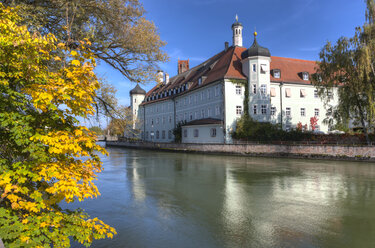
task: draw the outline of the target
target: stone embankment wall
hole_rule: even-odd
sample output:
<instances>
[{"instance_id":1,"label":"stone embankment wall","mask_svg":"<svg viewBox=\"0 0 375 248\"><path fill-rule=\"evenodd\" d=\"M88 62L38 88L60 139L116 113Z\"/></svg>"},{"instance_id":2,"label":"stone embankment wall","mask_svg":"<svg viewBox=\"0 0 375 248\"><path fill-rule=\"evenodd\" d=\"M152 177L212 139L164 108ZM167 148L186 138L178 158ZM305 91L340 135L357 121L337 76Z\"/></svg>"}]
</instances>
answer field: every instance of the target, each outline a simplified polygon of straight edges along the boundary
<instances>
[{"instance_id":1,"label":"stone embankment wall","mask_svg":"<svg viewBox=\"0 0 375 248\"><path fill-rule=\"evenodd\" d=\"M107 146L113 146L142 149L151 149L175 151L224 154L234 154L254 156L283 157L315 158L320 159L360 160L375 161L375 146L350 146L328 145L284 145L262 144L237 144L233 145L221 144L186 144L164 143L124 142L106 142Z\"/></svg>"}]
</instances>

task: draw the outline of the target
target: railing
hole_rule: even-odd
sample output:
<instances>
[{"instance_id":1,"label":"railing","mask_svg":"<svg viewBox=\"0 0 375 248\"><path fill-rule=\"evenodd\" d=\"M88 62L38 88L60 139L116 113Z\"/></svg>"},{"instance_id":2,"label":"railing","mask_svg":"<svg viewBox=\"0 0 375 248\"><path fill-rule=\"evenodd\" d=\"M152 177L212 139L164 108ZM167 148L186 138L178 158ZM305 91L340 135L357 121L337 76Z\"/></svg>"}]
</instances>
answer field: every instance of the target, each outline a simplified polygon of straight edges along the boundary
<instances>
[{"instance_id":1,"label":"railing","mask_svg":"<svg viewBox=\"0 0 375 248\"><path fill-rule=\"evenodd\" d=\"M319 140L301 141L255 141L237 140L233 140L233 144L241 145L245 145L247 144L251 145L260 144L267 145L265 144L280 145L330 145L351 146L375 146L375 142L368 142L370 143L364 142L352 142L343 140L341 141L323 141Z\"/></svg>"}]
</instances>

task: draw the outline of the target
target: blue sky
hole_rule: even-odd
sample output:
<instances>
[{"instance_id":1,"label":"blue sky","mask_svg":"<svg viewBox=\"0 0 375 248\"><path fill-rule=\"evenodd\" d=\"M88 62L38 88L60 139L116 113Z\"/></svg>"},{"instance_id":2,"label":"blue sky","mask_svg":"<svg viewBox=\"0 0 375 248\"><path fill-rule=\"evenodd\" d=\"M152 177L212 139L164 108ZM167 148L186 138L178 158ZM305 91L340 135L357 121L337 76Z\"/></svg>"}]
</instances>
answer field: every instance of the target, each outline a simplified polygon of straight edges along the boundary
<instances>
[{"instance_id":1,"label":"blue sky","mask_svg":"<svg viewBox=\"0 0 375 248\"><path fill-rule=\"evenodd\" d=\"M238 14L239 20L244 26L243 35L245 47L250 47L253 41L253 34L255 26L258 33L258 42L269 49L272 55L277 56L311 60L317 60L319 56L319 51L327 41L335 42L340 36L353 36L355 27L363 24L365 20L365 0L218 0L140 0L147 12L146 17L154 22L158 29L161 39L168 43L163 49L170 57L170 61L159 66L171 76L176 75L177 67L177 59L190 59L190 67L195 66L224 49L224 42L228 41L232 45L232 33L231 26L235 19L235 15ZM112 84L118 89L117 97L122 105L129 105L129 91L136 85L104 63L100 63L96 69L98 75L106 78L107 82ZM155 84L141 85L147 91Z\"/></svg>"}]
</instances>

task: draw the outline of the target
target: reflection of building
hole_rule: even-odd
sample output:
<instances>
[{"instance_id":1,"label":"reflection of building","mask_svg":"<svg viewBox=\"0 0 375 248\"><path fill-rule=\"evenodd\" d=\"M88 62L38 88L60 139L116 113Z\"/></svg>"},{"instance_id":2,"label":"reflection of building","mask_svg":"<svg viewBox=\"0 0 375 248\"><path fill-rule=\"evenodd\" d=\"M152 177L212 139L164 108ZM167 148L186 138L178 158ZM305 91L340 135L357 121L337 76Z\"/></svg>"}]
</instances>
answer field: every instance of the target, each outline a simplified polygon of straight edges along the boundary
<instances>
[{"instance_id":1,"label":"reflection of building","mask_svg":"<svg viewBox=\"0 0 375 248\"><path fill-rule=\"evenodd\" d=\"M250 115L256 120L265 122L281 123L285 130L294 127L300 122L304 125L310 126L310 117L318 116L318 130L328 132L328 126L322 123L327 114L326 109L315 88L311 83L310 78L315 71L315 62L303 60L278 57L271 56L270 51L258 44L256 31L254 35L254 42L249 49L242 47L242 24L237 21L232 25L233 37L233 44L230 48L226 41L224 50L194 68L189 69L189 61L178 60L178 74L170 79L167 74L164 79L163 73L159 72L160 82L145 95L142 103L138 101L139 110L137 114L142 123L139 127L142 131L143 139L164 142L172 141L174 137L172 131L179 122L187 122L182 129L182 141L192 143L231 143L231 132L235 127L236 121L242 114L244 110L245 91L244 84L248 84L248 105ZM326 93L332 95L331 105L336 104L337 99L335 91Z\"/></svg>"}]
</instances>

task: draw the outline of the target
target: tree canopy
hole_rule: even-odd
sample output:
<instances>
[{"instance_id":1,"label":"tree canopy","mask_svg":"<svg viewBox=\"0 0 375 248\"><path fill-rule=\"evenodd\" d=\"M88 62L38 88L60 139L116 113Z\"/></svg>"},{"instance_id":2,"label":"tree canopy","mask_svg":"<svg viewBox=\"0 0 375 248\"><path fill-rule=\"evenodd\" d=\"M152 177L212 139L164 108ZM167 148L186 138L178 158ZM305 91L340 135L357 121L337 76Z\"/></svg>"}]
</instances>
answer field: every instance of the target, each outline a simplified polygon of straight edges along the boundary
<instances>
[{"instance_id":1,"label":"tree canopy","mask_svg":"<svg viewBox=\"0 0 375 248\"><path fill-rule=\"evenodd\" d=\"M165 45L165 42L161 41L154 23L145 19L145 10L138 0L26 0L1 0L4 4L18 7L18 12L23 18L24 22L29 28L31 32L37 31L43 34L53 33L59 41L64 43L71 48L75 48L81 40L87 38L91 43L90 47L95 57L105 62L120 72L131 81L140 82L146 82L155 79L155 74L158 68L157 62L163 62L167 60L167 54L160 49Z\"/></svg>"},{"instance_id":2,"label":"tree canopy","mask_svg":"<svg viewBox=\"0 0 375 248\"><path fill-rule=\"evenodd\" d=\"M338 87L338 105L333 109L331 119L334 119L338 125L348 124L349 120L353 120L355 125L361 126L366 136L369 130L373 129L375 118L375 104L374 100L375 94L375 18L375 4L374 0L367 0L366 21L362 27L357 27L354 36L350 38L346 37L342 37L333 45L329 41L320 52L320 59L316 76L313 78L314 84L320 88L320 96L328 102L332 96L329 93L333 87Z\"/></svg>"},{"instance_id":3,"label":"tree canopy","mask_svg":"<svg viewBox=\"0 0 375 248\"><path fill-rule=\"evenodd\" d=\"M68 203L98 196L99 192L93 181L102 169L98 153L105 153L104 149L95 143L95 134L79 124L76 117L86 117L94 113L93 100L100 85L93 71L95 63L89 40L80 41L74 50L58 42L54 35L31 34L26 27L19 25L22 21L12 8L6 8L0 5L0 140L0 236L7 247L69 247L71 238L87 246L95 239L111 237L116 233L114 229L96 218L91 218L82 210L70 210L59 207L62 201ZM54 61L56 66L54 70L49 69L50 61Z\"/></svg>"}]
</instances>

